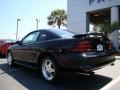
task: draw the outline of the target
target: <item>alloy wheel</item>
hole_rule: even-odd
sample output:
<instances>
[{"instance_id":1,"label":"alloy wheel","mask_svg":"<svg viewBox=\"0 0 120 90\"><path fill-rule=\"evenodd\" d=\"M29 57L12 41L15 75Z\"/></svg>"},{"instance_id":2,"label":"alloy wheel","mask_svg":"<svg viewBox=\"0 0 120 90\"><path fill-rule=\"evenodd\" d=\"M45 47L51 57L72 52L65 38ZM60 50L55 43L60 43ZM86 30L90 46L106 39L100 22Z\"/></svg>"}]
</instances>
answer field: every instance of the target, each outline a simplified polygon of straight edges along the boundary
<instances>
[{"instance_id":1,"label":"alloy wheel","mask_svg":"<svg viewBox=\"0 0 120 90\"><path fill-rule=\"evenodd\" d=\"M55 71L55 66L53 62L51 62L53 61L49 59L45 59L42 64L42 73L44 77L47 81L52 81L55 77L55 73L56 69Z\"/></svg>"}]
</instances>

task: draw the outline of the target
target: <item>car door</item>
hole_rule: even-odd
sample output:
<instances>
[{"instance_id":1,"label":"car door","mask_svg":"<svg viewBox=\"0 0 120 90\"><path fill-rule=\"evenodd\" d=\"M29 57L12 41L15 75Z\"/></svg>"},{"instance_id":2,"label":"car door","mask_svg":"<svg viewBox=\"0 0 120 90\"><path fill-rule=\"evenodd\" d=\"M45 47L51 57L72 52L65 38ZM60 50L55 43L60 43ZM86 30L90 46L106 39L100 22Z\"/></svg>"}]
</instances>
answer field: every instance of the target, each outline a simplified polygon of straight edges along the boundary
<instances>
[{"instance_id":1,"label":"car door","mask_svg":"<svg viewBox=\"0 0 120 90\"><path fill-rule=\"evenodd\" d=\"M18 57L20 61L28 61L26 62L34 61L35 57L36 57L37 53L35 49L36 47L37 39L40 33L39 31L35 31L37 32L33 32L29 34L24 38L22 40L20 45L19 46L19 51L18 49L17 54L20 54L16 56L20 56Z\"/></svg>"}]
</instances>

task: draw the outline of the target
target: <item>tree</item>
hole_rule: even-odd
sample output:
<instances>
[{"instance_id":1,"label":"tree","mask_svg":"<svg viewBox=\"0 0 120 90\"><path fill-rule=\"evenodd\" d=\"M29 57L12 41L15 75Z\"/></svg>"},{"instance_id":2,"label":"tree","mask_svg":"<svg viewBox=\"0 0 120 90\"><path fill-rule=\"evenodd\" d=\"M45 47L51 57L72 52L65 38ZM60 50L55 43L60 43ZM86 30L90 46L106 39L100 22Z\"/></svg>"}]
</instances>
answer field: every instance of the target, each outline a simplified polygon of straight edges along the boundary
<instances>
[{"instance_id":1,"label":"tree","mask_svg":"<svg viewBox=\"0 0 120 90\"><path fill-rule=\"evenodd\" d=\"M114 24L105 24L101 25L101 32L103 32L107 34L111 34L113 31L118 30L120 29L120 24L116 22L112 23Z\"/></svg>"},{"instance_id":2,"label":"tree","mask_svg":"<svg viewBox=\"0 0 120 90\"><path fill-rule=\"evenodd\" d=\"M57 10L52 11L50 15L47 17L48 21L48 25L57 25L59 29L63 24L63 26L67 26L66 22L67 18L67 14L65 10L61 9L57 9Z\"/></svg>"}]
</instances>

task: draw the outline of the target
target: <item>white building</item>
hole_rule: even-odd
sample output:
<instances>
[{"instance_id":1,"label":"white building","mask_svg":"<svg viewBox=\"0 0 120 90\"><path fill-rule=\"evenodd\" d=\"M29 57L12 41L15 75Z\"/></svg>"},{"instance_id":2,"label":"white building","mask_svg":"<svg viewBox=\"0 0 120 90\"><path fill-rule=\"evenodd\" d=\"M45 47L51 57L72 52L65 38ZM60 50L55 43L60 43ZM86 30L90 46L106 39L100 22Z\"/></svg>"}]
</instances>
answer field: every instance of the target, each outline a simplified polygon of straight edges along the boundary
<instances>
[{"instance_id":1,"label":"white building","mask_svg":"<svg viewBox=\"0 0 120 90\"><path fill-rule=\"evenodd\" d=\"M90 29L90 24L94 24L93 25L97 23L107 23L120 22L120 0L68 0L68 4L67 8L68 12L68 30L69 30L76 33L85 33L89 31Z\"/></svg>"}]
</instances>

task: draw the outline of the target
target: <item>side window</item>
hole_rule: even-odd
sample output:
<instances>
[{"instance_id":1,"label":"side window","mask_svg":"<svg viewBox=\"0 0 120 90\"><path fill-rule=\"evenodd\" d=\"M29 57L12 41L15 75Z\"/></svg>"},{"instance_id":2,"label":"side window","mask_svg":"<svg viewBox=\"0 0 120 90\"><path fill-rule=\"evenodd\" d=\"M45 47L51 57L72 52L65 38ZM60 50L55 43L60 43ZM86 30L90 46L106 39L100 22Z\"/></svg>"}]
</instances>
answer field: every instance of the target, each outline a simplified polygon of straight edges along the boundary
<instances>
[{"instance_id":1,"label":"side window","mask_svg":"<svg viewBox=\"0 0 120 90\"><path fill-rule=\"evenodd\" d=\"M25 37L22 41L23 44L36 42L37 39L40 32L34 32Z\"/></svg>"},{"instance_id":2,"label":"side window","mask_svg":"<svg viewBox=\"0 0 120 90\"><path fill-rule=\"evenodd\" d=\"M38 41L43 41L48 40L57 39L58 37L51 33L50 32L42 31L39 36L38 39Z\"/></svg>"},{"instance_id":3,"label":"side window","mask_svg":"<svg viewBox=\"0 0 120 90\"><path fill-rule=\"evenodd\" d=\"M41 33L38 40L41 41L47 40L46 39L47 35L45 33Z\"/></svg>"}]
</instances>

